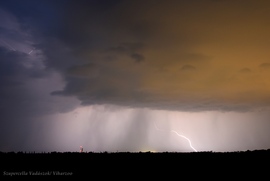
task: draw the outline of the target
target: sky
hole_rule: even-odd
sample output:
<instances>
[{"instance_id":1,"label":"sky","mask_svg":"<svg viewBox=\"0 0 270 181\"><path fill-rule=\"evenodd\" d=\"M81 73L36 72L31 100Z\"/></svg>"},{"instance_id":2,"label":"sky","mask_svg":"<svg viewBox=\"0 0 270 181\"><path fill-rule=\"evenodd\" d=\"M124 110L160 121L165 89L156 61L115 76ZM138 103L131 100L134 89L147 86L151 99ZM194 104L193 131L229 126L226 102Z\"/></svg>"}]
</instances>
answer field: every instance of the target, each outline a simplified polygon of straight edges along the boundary
<instances>
[{"instance_id":1,"label":"sky","mask_svg":"<svg viewBox=\"0 0 270 181\"><path fill-rule=\"evenodd\" d=\"M61 152L72 151L79 151L81 146L88 152L146 151L171 152L216 151L219 152L270 149L270 56L269 52L270 42L270 2L266 0L148 0L26 0L1 0L0 6L0 151L29 151L44 152L57 151Z\"/></svg>"}]
</instances>

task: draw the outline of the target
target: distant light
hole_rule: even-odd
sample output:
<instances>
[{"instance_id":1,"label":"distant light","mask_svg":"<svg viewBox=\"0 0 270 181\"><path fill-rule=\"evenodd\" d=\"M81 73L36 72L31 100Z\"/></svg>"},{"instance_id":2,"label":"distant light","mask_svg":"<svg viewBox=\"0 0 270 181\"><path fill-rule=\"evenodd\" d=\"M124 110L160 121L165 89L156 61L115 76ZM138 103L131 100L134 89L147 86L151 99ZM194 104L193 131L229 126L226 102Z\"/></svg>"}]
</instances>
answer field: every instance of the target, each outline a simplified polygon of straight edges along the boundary
<instances>
[{"instance_id":1,"label":"distant light","mask_svg":"<svg viewBox=\"0 0 270 181\"><path fill-rule=\"evenodd\" d=\"M80 153L84 152L83 151L83 147L81 145L80 147Z\"/></svg>"}]
</instances>

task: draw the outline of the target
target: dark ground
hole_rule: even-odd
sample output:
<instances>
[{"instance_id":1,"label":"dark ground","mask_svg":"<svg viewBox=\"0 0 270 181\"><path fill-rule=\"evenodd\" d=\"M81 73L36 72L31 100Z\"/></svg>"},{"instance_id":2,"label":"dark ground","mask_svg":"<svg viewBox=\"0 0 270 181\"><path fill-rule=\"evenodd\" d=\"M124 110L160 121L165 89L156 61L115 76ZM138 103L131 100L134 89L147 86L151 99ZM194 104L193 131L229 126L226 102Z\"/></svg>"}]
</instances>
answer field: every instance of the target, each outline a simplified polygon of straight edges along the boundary
<instances>
[{"instance_id":1,"label":"dark ground","mask_svg":"<svg viewBox=\"0 0 270 181\"><path fill-rule=\"evenodd\" d=\"M207 178L215 175L219 175L218 180L224 177L232 178L233 173L241 176L241 178L248 176L255 175L257 181L262 175L264 179L269 179L270 173L270 150L254 150L256 151L234 152L202 152L186 153L164 152L155 153L149 152L143 152L133 153L125 152L109 153L105 152L99 153L56 152L46 153L39 153L7 152L9 153L0 152L0 166L1 176L5 178L22 178L27 176L36 177L44 176L48 178L54 176L63 177L86 176L90 178L99 178L91 180L103 180L108 178L125 178L125 180L145 178L145 177L154 178L159 178L164 177L168 179L169 177L178 178L177 180L183 180L182 177L189 178Z\"/></svg>"}]
</instances>

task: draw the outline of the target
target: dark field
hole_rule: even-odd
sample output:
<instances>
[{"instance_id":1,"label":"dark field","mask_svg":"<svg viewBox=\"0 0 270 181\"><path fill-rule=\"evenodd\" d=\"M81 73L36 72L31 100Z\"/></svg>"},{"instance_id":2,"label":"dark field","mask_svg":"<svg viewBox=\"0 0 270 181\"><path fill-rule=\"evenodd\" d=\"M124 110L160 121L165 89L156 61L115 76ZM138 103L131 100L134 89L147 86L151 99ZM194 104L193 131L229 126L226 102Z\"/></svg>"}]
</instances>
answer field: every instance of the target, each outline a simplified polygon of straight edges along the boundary
<instances>
[{"instance_id":1,"label":"dark field","mask_svg":"<svg viewBox=\"0 0 270 181\"><path fill-rule=\"evenodd\" d=\"M10 152L6 153L0 152L1 177L8 177L39 176L60 176L65 177L82 175L91 177L98 175L99 179L105 178L109 176L114 177L122 177L127 174L131 177L140 177L140 175L151 175L157 177L168 174L171 176L184 175L186 176L192 173L192 177L203 176L197 173L204 173L204 176L209 175L209 176L213 173L221 173L227 176L231 173L242 173L246 176L254 173L259 170L258 176L266 174L270 171L269 167L270 161L270 150L254 150L256 151L234 152L200 152L188 153L166 152L159 152L155 153L151 152L122 152L110 153L106 152L96 153L88 152L90 153L66 152L36 153Z\"/></svg>"}]
</instances>

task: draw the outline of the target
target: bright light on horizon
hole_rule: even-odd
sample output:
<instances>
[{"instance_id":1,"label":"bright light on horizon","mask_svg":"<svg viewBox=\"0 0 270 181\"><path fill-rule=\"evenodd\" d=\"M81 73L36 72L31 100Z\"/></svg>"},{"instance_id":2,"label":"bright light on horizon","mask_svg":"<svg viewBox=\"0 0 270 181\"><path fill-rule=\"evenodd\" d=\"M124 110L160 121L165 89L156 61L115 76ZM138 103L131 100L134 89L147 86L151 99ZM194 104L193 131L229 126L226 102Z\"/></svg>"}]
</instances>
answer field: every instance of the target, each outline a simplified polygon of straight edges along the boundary
<instances>
[{"instance_id":1,"label":"bright light on horizon","mask_svg":"<svg viewBox=\"0 0 270 181\"><path fill-rule=\"evenodd\" d=\"M158 152L178 152L201 151L239 151L259 149L258 141L265 145L267 137L260 134L255 130L262 129L267 129L262 127L258 128L253 121L259 115L249 115L238 113L202 112L198 113L194 113L171 111L129 108L114 106L87 106L77 108L71 112L53 115L47 118L51 134L45 136L49 144L48 147L61 151L76 151L79 145L84 145L85 152L136 152L146 150L154 150ZM158 131L153 124L157 123L159 129L169 131ZM249 127L242 127L243 122Z\"/></svg>"}]
</instances>

